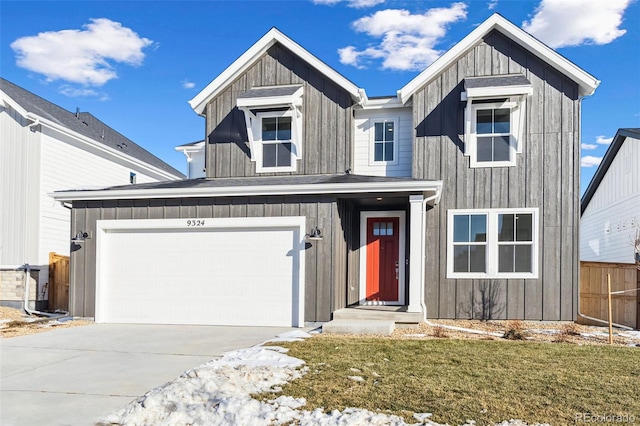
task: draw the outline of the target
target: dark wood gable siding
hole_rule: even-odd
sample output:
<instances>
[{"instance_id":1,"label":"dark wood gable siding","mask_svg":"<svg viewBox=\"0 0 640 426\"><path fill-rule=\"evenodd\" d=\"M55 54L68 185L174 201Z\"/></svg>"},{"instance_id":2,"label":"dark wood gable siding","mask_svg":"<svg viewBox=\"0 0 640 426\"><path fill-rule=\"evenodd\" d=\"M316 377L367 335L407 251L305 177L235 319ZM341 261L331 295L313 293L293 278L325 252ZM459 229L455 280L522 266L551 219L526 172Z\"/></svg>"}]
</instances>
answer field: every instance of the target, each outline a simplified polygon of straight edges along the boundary
<instances>
[{"instance_id":1,"label":"dark wood gable siding","mask_svg":"<svg viewBox=\"0 0 640 426\"><path fill-rule=\"evenodd\" d=\"M428 316L434 318L513 318L537 320L573 320L577 313L578 262L580 103L576 84L495 30L453 65L423 87L413 98L416 137L414 141L413 177L423 179L443 179L443 192L440 204L427 213L426 303ZM448 209L507 208L513 207L539 207L539 280L467 280L446 278L447 214ZM523 152L517 155L517 165L513 167L471 169L462 151L464 106L460 99L465 77L508 74L523 73L532 83L534 94L527 100Z\"/></svg>"},{"instance_id":2,"label":"dark wood gable siding","mask_svg":"<svg viewBox=\"0 0 640 426\"><path fill-rule=\"evenodd\" d=\"M297 171L289 174L306 174L341 173L351 167L353 103L350 95L281 45L276 44L259 60L223 92L209 103L206 108L206 137L208 142L206 152L206 177L238 177L255 176L255 163L250 160L249 146L243 113L235 107L238 95L256 86L265 86L295 84L304 84L303 111L303 158L297 162Z\"/></svg>"},{"instance_id":3,"label":"dark wood gable siding","mask_svg":"<svg viewBox=\"0 0 640 426\"><path fill-rule=\"evenodd\" d=\"M346 307L346 292L349 270L347 254L353 250L348 240L353 212L350 205L331 196L281 196L273 197L193 198L74 202L71 219L72 229L84 229L96 236L96 221L101 220L128 219L149 219L259 217L304 216L309 228L317 225L323 231L324 239L308 243L305 253L305 321L312 322L330 321L333 311ZM96 285L96 260L96 238L91 238L71 252L69 308L72 316L93 317L95 313Z\"/></svg>"}]
</instances>

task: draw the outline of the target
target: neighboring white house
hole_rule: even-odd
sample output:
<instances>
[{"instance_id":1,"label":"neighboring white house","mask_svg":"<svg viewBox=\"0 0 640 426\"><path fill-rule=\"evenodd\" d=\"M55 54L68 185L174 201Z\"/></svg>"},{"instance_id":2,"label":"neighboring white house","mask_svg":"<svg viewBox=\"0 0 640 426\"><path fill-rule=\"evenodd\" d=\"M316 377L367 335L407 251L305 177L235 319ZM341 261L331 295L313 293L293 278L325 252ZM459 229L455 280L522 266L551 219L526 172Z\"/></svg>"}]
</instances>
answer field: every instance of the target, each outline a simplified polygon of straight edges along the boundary
<instances>
[{"instance_id":1,"label":"neighboring white house","mask_svg":"<svg viewBox=\"0 0 640 426\"><path fill-rule=\"evenodd\" d=\"M190 179L205 177L205 140L195 142L182 145L176 147L175 150L183 153L187 159L187 178Z\"/></svg>"},{"instance_id":2,"label":"neighboring white house","mask_svg":"<svg viewBox=\"0 0 640 426\"><path fill-rule=\"evenodd\" d=\"M46 194L56 191L77 188L91 188L182 179L184 175L86 112L70 112L4 79L0 79L0 305L20 306L24 298L23 269L28 263L33 269L30 308L43 309L47 298L49 252L65 255L70 254L70 210Z\"/></svg>"},{"instance_id":3,"label":"neighboring white house","mask_svg":"<svg viewBox=\"0 0 640 426\"><path fill-rule=\"evenodd\" d=\"M581 214L580 259L586 261L634 263L634 242L640 235L640 128L623 128L618 131L581 200Z\"/></svg>"}]
</instances>

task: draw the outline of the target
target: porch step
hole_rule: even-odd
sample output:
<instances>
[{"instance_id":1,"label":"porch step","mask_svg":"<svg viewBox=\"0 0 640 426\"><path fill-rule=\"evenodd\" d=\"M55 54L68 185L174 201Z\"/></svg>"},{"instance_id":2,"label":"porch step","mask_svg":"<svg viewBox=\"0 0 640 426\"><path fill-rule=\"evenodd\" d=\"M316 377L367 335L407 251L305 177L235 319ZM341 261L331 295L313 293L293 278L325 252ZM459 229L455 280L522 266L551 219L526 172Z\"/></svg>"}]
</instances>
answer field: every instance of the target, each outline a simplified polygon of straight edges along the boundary
<instances>
[{"instance_id":1,"label":"porch step","mask_svg":"<svg viewBox=\"0 0 640 426\"><path fill-rule=\"evenodd\" d=\"M322 325L322 333L335 334L378 335L391 335L395 328L395 324L394 321L388 320L363 320L341 319L335 319Z\"/></svg>"},{"instance_id":2,"label":"porch step","mask_svg":"<svg viewBox=\"0 0 640 426\"><path fill-rule=\"evenodd\" d=\"M334 311L333 320L377 320L392 321L398 325L409 324L416 325L423 322L422 314L418 312L406 312L406 307L362 306L357 307L345 308Z\"/></svg>"}]
</instances>

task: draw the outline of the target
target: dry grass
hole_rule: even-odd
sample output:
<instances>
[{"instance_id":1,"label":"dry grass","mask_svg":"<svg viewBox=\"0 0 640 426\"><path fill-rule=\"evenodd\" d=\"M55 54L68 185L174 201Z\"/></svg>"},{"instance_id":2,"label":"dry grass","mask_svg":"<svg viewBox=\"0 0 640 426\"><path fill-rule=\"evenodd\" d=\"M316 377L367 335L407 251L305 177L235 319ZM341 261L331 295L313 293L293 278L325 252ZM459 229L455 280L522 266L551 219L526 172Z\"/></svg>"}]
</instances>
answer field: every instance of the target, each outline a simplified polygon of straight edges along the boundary
<instances>
[{"instance_id":1,"label":"dry grass","mask_svg":"<svg viewBox=\"0 0 640 426\"><path fill-rule=\"evenodd\" d=\"M0 307L0 337L7 338L34 334L48 331L59 328L65 328L82 326L94 323L90 321L78 320L66 321L62 323L46 318L39 318L35 319L29 317L21 311L17 309L6 307Z\"/></svg>"},{"instance_id":2,"label":"dry grass","mask_svg":"<svg viewBox=\"0 0 640 426\"><path fill-rule=\"evenodd\" d=\"M494 341L447 339L413 340L322 336L288 344L290 355L306 360L309 371L304 377L283 387L282 394L307 398L307 410L323 407L326 411L356 407L399 415L410 421L414 412L433 412L433 420L440 423L461 424L470 418L480 425L516 418L530 423L573 424L577 413L623 414L640 416L640 401L635 394L640 376L640 349L628 347L587 346L498 340ZM354 368L361 371L362 383L348 380Z\"/></svg>"}]
</instances>

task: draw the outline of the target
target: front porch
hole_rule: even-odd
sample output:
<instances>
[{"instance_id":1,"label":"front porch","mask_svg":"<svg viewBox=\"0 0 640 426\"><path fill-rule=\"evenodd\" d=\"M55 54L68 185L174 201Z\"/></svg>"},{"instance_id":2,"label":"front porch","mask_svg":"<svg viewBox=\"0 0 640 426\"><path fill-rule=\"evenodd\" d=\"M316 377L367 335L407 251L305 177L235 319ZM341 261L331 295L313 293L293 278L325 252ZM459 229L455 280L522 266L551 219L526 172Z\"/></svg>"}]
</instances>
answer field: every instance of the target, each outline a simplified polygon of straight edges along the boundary
<instances>
[{"instance_id":1,"label":"front porch","mask_svg":"<svg viewBox=\"0 0 640 426\"><path fill-rule=\"evenodd\" d=\"M350 307L344 308L333 312L333 320L323 325L323 333L334 334L375 334L390 335L396 327L415 327L421 322L423 322L423 317L421 312L408 312L408 306L375 306L355 305Z\"/></svg>"}]
</instances>

